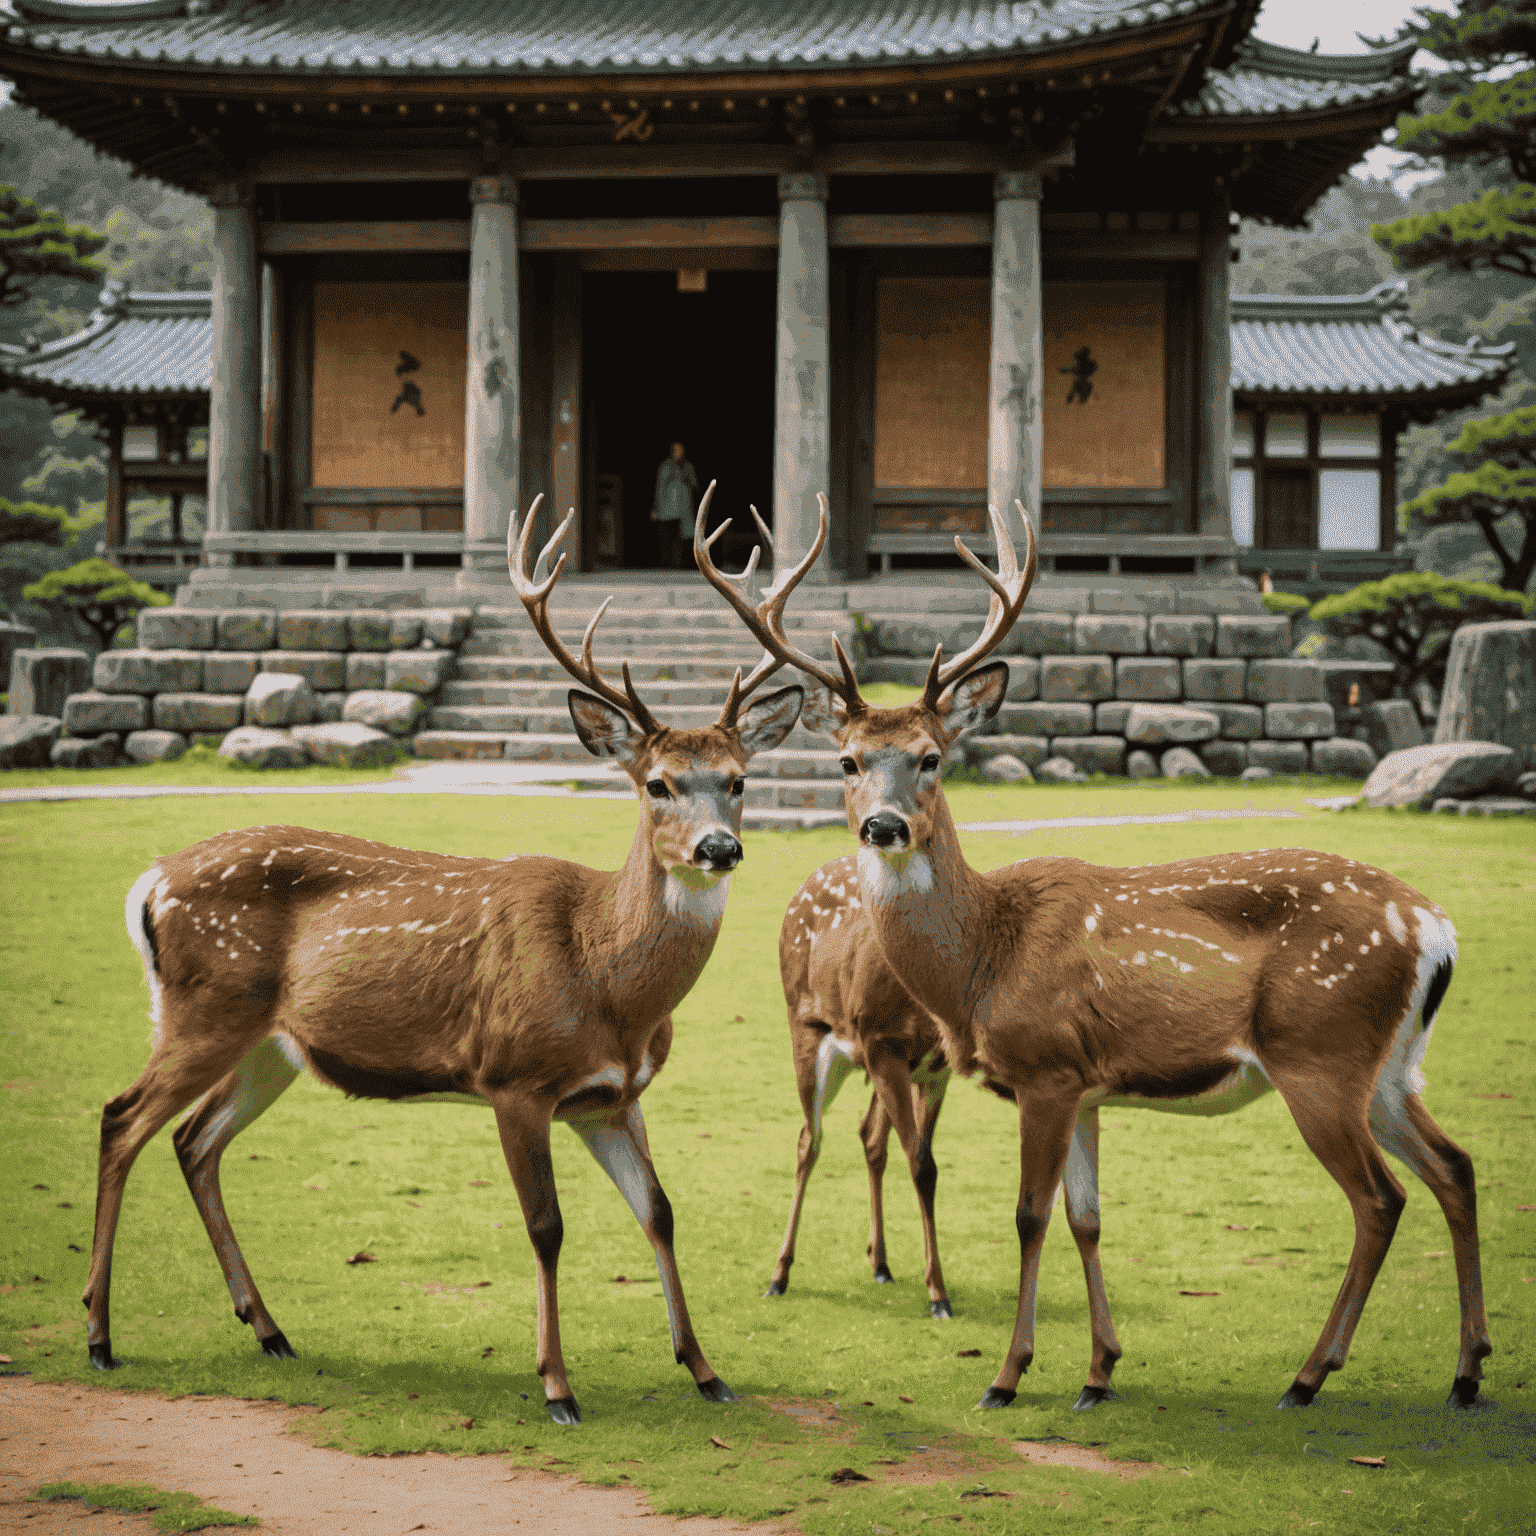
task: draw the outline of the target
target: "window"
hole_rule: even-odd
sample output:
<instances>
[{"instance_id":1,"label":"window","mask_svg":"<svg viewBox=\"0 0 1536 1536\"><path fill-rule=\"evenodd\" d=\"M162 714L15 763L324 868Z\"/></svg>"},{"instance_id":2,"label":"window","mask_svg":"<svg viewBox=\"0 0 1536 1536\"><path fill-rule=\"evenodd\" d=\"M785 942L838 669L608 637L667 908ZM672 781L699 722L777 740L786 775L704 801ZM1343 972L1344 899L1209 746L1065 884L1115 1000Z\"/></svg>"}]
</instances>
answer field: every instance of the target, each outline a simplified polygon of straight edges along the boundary
<instances>
[{"instance_id":1,"label":"window","mask_svg":"<svg viewBox=\"0 0 1536 1536\"><path fill-rule=\"evenodd\" d=\"M1254 542L1255 512L1255 471L1250 467L1233 468L1231 478L1230 501L1232 536L1236 544L1242 547L1251 547Z\"/></svg>"},{"instance_id":2,"label":"window","mask_svg":"<svg viewBox=\"0 0 1536 1536\"><path fill-rule=\"evenodd\" d=\"M1337 415L1325 414L1320 417L1319 452L1320 457L1355 457L1376 458L1380 452L1379 418L1374 414Z\"/></svg>"},{"instance_id":3,"label":"window","mask_svg":"<svg viewBox=\"0 0 1536 1536\"><path fill-rule=\"evenodd\" d=\"M1307 453L1307 417L1303 412L1272 414L1267 418L1264 445L1264 452L1267 457L1305 457Z\"/></svg>"},{"instance_id":4,"label":"window","mask_svg":"<svg viewBox=\"0 0 1536 1536\"><path fill-rule=\"evenodd\" d=\"M1380 476L1377 470L1355 469L1322 469L1319 474L1319 529L1318 548L1322 550L1377 550L1380 545Z\"/></svg>"},{"instance_id":5,"label":"window","mask_svg":"<svg viewBox=\"0 0 1536 1536\"><path fill-rule=\"evenodd\" d=\"M126 462L157 462L160 457L160 436L158 427L154 425L126 425L123 429L122 459Z\"/></svg>"},{"instance_id":6,"label":"window","mask_svg":"<svg viewBox=\"0 0 1536 1536\"><path fill-rule=\"evenodd\" d=\"M1251 458L1255 451L1255 423L1253 413L1248 411L1235 411L1233 418L1232 451L1234 458Z\"/></svg>"}]
</instances>

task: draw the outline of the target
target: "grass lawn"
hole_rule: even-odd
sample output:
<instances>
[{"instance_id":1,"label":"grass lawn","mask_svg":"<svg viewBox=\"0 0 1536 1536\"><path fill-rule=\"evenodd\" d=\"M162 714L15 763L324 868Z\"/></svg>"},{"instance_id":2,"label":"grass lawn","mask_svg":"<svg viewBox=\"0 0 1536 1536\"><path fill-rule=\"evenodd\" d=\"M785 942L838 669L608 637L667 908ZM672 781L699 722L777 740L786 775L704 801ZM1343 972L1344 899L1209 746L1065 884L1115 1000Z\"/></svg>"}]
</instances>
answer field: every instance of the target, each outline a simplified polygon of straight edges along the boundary
<instances>
[{"instance_id":1,"label":"grass lawn","mask_svg":"<svg viewBox=\"0 0 1536 1536\"><path fill-rule=\"evenodd\" d=\"M134 1168L115 1254L113 1344L128 1368L104 1378L88 1370L80 1296L88 1263L100 1106L134 1079L147 1057L147 994L121 919L124 892L153 856L230 827L280 820L457 853L551 852L614 868L632 839L635 809L616 802L423 797L132 801L0 806L1 1081L0 1351L40 1379L324 1404L323 1436L353 1450L508 1451L516 1461L644 1487L658 1510L786 1517L805 1532L914 1532L936 1518L970 1530L1443 1532L1536 1530L1536 1209L1536 1114L1535 824L1371 813L965 835L970 860L984 868L1047 852L1121 865L1298 842L1384 866L1439 901L1459 928L1462 956L1426 1062L1430 1112L1476 1159L1490 1329L1485 1411L1443 1410L1455 1363L1458 1313L1447 1231L1433 1198L1402 1169L1410 1200L1349 1361L1306 1413L1272 1409L1319 1332L1347 1261L1353 1231L1344 1197L1306 1150L1276 1095L1212 1123L1118 1110L1103 1114L1104 1269L1125 1356L1116 1377L1124 1402L1073 1416L1090 1344L1082 1274L1064 1219L1053 1220L1043 1264L1036 1361L1013 1407L985 1415L972 1409L1004 1350L1016 1300L1017 1125L1011 1107L958 1082L938 1132L939 1226L955 1321L928 1318L916 1205L898 1155L886 1175L892 1287L868 1276L866 1176L855 1130L868 1096L854 1081L833 1109L787 1296L763 1298L788 1208L799 1119L776 967L776 933L789 896L814 865L849 849L848 833L750 834L714 959L679 1012L673 1058L644 1101L657 1167L677 1214L678 1255L702 1345L742 1402L707 1406L672 1361L650 1252L617 1193L572 1135L557 1131L555 1155L566 1233L560 1276L566 1362L587 1423L563 1432L546 1421L534 1370L533 1260L489 1116L469 1108L350 1101L304 1077L233 1146L223 1171L227 1203L259 1285L301 1359L268 1361L233 1317L216 1263L164 1132ZM956 820L1161 813L1190 807L1306 811L1304 796L1344 788L1321 780L1268 784L1100 781L1081 786L955 787ZM1023 1463L1012 1442L1058 1435L1163 1468L1137 1480ZM880 1480L921 1445L957 1452L954 1479L920 1486ZM774 1405L833 1405L818 1430ZM850 1465L873 1481L833 1486L829 1472ZM1351 1455L1387 1457L1384 1470L1349 1463Z\"/></svg>"}]
</instances>

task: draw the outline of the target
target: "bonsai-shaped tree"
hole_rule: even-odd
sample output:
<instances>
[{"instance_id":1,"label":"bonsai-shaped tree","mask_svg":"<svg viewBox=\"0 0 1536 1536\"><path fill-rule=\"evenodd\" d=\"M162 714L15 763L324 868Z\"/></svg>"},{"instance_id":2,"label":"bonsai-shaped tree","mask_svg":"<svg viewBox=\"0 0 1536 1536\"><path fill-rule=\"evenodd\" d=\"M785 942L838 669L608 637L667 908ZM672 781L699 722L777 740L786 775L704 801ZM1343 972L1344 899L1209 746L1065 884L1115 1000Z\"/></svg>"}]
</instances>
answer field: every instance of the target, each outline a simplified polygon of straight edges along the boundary
<instances>
[{"instance_id":1,"label":"bonsai-shaped tree","mask_svg":"<svg viewBox=\"0 0 1536 1536\"><path fill-rule=\"evenodd\" d=\"M81 524L62 507L32 501L17 503L0 496L0 544L17 543L33 543L62 546L79 532Z\"/></svg>"},{"instance_id":2,"label":"bonsai-shaped tree","mask_svg":"<svg viewBox=\"0 0 1536 1536\"><path fill-rule=\"evenodd\" d=\"M107 266L97 255L109 242L85 225L70 225L56 210L44 208L9 185L0 184L0 308L11 308L25 302L38 281L51 276L89 282L101 281Z\"/></svg>"},{"instance_id":3,"label":"bonsai-shaped tree","mask_svg":"<svg viewBox=\"0 0 1536 1536\"><path fill-rule=\"evenodd\" d=\"M61 571L51 572L23 589L23 597L41 603L58 602L75 611L100 639L104 649L110 647L120 627L130 621L144 608L171 605L172 599L145 582L136 580L104 559L92 557Z\"/></svg>"}]
</instances>

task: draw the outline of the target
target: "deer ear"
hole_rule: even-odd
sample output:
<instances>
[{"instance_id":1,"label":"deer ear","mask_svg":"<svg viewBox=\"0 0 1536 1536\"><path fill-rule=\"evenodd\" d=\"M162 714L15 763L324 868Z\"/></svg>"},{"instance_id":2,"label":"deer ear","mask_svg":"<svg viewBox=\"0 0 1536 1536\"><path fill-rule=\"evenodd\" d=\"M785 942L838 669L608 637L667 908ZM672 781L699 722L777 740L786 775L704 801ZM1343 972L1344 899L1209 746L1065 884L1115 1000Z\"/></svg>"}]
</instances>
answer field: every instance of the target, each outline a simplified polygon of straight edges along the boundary
<instances>
[{"instance_id":1,"label":"deer ear","mask_svg":"<svg viewBox=\"0 0 1536 1536\"><path fill-rule=\"evenodd\" d=\"M811 732L837 737L846 726L849 720L846 704L842 697L828 689L819 687L811 690L806 696L800 714L800 723Z\"/></svg>"},{"instance_id":2,"label":"deer ear","mask_svg":"<svg viewBox=\"0 0 1536 1536\"><path fill-rule=\"evenodd\" d=\"M589 752L598 757L612 757L627 765L634 759L642 735L625 713L593 695L572 688L568 695L568 708L578 737Z\"/></svg>"},{"instance_id":3,"label":"deer ear","mask_svg":"<svg viewBox=\"0 0 1536 1536\"><path fill-rule=\"evenodd\" d=\"M970 672L948 687L938 700L936 711L951 746L995 718L1006 697L1009 683L1009 668L1005 662L994 662Z\"/></svg>"},{"instance_id":4,"label":"deer ear","mask_svg":"<svg viewBox=\"0 0 1536 1536\"><path fill-rule=\"evenodd\" d=\"M748 756L777 747L787 737L801 711L805 695L802 686L794 685L772 693L753 703L743 712L737 729L743 750Z\"/></svg>"}]
</instances>

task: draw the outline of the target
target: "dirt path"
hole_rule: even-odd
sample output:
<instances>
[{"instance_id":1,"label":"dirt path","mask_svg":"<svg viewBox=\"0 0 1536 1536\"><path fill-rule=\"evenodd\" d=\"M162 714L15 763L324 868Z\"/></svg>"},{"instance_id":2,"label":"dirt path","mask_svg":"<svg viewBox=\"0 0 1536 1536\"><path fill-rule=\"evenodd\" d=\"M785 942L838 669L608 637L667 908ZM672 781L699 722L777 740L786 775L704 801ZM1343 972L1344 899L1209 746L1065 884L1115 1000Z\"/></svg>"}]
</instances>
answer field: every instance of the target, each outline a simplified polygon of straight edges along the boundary
<instances>
[{"instance_id":1,"label":"dirt path","mask_svg":"<svg viewBox=\"0 0 1536 1536\"><path fill-rule=\"evenodd\" d=\"M33 1489L50 1482L148 1483L163 1491L190 1491L212 1506L260 1517L266 1536L333 1536L344 1531L379 1536L419 1532L471 1536L505 1536L510 1527L545 1536L591 1536L595 1532L695 1533L702 1536L766 1536L776 1528L707 1518L681 1520L652 1513L640 1491L583 1486L570 1476L512 1469L497 1456L451 1457L439 1453L371 1459L313 1446L287 1427L310 1414L287 1405L219 1398L165 1399L154 1395L36 1383L25 1377L0 1377L0 1531L38 1535L77 1528L95 1535L150 1532L150 1516L92 1512L78 1503L42 1504L27 1502Z\"/></svg>"}]
</instances>

